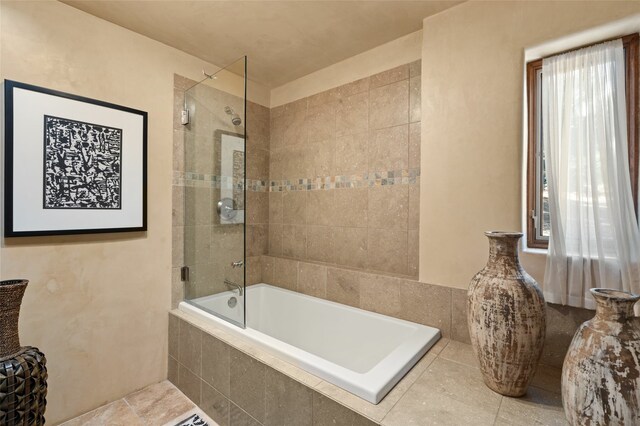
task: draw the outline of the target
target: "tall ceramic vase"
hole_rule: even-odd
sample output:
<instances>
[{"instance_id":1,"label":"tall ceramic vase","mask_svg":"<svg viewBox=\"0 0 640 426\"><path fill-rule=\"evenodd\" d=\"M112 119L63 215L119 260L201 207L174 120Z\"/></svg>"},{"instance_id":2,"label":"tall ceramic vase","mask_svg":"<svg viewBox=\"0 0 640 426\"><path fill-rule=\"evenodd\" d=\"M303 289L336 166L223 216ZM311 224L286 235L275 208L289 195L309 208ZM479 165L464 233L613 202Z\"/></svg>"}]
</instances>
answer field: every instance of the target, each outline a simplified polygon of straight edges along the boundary
<instances>
[{"instance_id":1,"label":"tall ceramic vase","mask_svg":"<svg viewBox=\"0 0 640 426\"><path fill-rule=\"evenodd\" d=\"M484 381L489 388L503 395L516 397L524 395L535 373L543 348L546 327L545 314L545 302L540 289L534 279L524 271L519 261L518 252L518 242L523 234L512 232L486 232L490 246L488 262L484 268L473 277L468 292L468 323L472 344L479 362Z\"/></svg>"},{"instance_id":2,"label":"tall ceramic vase","mask_svg":"<svg viewBox=\"0 0 640 426\"><path fill-rule=\"evenodd\" d=\"M45 424L44 415L46 403L47 385L47 379L46 360L44 354L34 347L21 347L18 332L18 323L21 301L28 283L26 280L0 281L0 425L5 426L39 426Z\"/></svg>"},{"instance_id":3,"label":"tall ceramic vase","mask_svg":"<svg viewBox=\"0 0 640 426\"><path fill-rule=\"evenodd\" d=\"M633 306L639 300L640 296L625 292L598 288L590 290L596 301L596 316L580 326L571 343L563 364L562 377L562 399L566 417L571 425L640 425L640 318L634 317Z\"/></svg>"}]
</instances>

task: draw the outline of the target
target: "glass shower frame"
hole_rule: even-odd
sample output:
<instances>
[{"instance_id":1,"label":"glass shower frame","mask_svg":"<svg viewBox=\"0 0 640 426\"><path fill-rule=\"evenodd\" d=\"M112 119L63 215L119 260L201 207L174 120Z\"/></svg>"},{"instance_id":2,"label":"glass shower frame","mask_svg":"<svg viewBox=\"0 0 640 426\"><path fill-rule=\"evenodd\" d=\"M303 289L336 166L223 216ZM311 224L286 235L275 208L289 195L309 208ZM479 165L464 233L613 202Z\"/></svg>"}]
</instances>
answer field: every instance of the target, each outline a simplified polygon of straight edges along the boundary
<instances>
[{"instance_id":1,"label":"glass shower frame","mask_svg":"<svg viewBox=\"0 0 640 426\"><path fill-rule=\"evenodd\" d=\"M189 122L184 127L185 194L184 199L185 224L184 229L184 264L188 273L183 274L184 298L186 302L242 328L246 326L246 164L247 60L245 56L212 74L205 74L205 78L185 90L183 120Z\"/></svg>"}]
</instances>

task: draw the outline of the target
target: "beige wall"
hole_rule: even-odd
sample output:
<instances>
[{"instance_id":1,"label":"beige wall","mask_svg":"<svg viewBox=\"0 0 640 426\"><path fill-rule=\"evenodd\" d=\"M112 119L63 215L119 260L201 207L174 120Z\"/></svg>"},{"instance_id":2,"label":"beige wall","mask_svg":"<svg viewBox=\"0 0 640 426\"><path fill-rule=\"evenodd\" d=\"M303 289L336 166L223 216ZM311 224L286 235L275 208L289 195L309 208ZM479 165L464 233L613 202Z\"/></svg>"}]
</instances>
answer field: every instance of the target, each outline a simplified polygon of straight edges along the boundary
<instances>
[{"instance_id":1,"label":"beige wall","mask_svg":"<svg viewBox=\"0 0 640 426\"><path fill-rule=\"evenodd\" d=\"M20 324L22 343L37 346L45 352L48 360L49 384L47 420L53 424L72 417L149 384L166 378L167 342L167 311L170 307L172 143L173 80L175 71L193 79L200 79L202 69L213 70L215 66L57 2L1 2L1 78L12 79L144 110L149 112L148 203L148 233L5 239L0 254L2 279L21 277L31 280L24 300Z\"/></svg>"},{"instance_id":2,"label":"beige wall","mask_svg":"<svg viewBox=\"0 0 640 426\"><path fill-rule=\"evenodd\" d=\"M422 29L394 40L324 68L271 90L271 107L275 107L366 77L417 60L421 58L422 36Z\"/></svg>"},{"instance_id":3,"label":"beige wall","mask_svg":"<svg viewBox=\"0 0 640 426\"><path fill-rule=\"evenodd\" d=\"M422 77L423 85L422 134L420 236L420 281L465 289L472 276L486 263L488 244L483 234L485 230L521 230L522 117L524 49L557 38L630 15L640 11L640 2L468 2L424 20ZM544 274L544 255L524 254L524 267L541 282Z\"/></svg>"}]
</instances>

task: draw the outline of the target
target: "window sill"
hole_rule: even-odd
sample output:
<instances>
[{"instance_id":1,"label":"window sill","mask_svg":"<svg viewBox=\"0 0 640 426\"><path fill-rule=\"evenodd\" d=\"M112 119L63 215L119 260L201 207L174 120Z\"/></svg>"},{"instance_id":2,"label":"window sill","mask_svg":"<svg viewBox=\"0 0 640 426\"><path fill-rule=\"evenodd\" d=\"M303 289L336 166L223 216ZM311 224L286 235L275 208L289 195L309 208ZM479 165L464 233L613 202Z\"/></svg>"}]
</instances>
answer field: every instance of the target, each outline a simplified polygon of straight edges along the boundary
<instances>
[{"instance_id":1,"label":"window sill","mask_svg":"<svg viewBox=\"0 0 640 426\"><path fill-rule=\"evenodd\" d=\"M546 256L548 251L547 249L533 248L528 247L524 247L522 251L523 253L532 254L544 255Z\"/></svg>"}]
</instances>

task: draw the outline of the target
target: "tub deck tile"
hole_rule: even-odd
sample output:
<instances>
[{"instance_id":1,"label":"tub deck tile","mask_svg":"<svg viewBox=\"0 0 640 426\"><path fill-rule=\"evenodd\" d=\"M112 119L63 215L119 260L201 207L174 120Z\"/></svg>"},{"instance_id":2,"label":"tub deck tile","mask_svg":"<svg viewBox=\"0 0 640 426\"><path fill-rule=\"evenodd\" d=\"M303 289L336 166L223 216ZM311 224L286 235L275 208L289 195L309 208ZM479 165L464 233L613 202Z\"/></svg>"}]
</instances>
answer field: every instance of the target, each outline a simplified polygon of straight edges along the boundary
<instances>
[{"instance_id":1,"label":"tub deck tile","mask_svg":"<svg viewBox=\"0 0 640 426\"><path fill-rule=\"evenodd\" d=\"M446 425L471 424L475 425L526 426L537 424L542 425L566 425L559 394L560 388L559 378L560 370L541 367L538 376L523 398L504 397L492 391L484 385L471 345L452 341L445 346L431 365L401 398L382 421L382 426L427 425L437 424ZM539 383L548 389L538 388Z\"/></svg>"},{"instance_id":2,"label":"tub deck tile","mask_svg":"<svg viewBox=\"0 0 640 426\"><path fill-rule=\"evenodd\" d=\"M254 358L238 350L232 349L230 355L230 399L259 422L264 422L265 414L265 385L267 366Z\"/></svg>"},{"instance_id":3,"label":"tub deck tile","mask_svg":"<svg viewBox=\"0 0 640 426\"><path fill-rule=\"evenodd\" d=\"M300 426L312 426L312 408L313 390L281 373L272 368L267 368L265 386L265 415L264 426L270 426L293 425Z\"/></svg>"},{"instance_id":4,"label":"tub deck tile","mask_svg":"<svg viewBox=\"0 0 640 426\"><path fill-rule=\"evenodd\" d=\"M273 357L269 364L270 366L276 370L297 381L311 388L314 388L324 381L316 376L279 358Z\"/></svg>"},{"instance_id":5,"label":"tub deck tile","mask_svg":"<svg viewBox=\"0 0 640 426\"><path fill-rule=\"evenodd\" d=\"M378 424L364 417L330 398L324 396L319 393L315 392L313 396L313 426L374 426Z\"/></svg>"},{"instance_id":6,"label":"tub deck tile","mask_svg":"<svg viewBox=\"0 0 640 426\"><path fill-rule=\"evenodd\" d=\"M333 384L322 380L315 388L316 391L345 405L351 409L377 422L381 421L404 394L436 358L436 355L428 351L421 359L401 380L385 397L379 404L375 405L356 396Z\"/></svg>"},{"instance_id":7,"label":"tub deck tile","mask_svg":"<svg viewBox=\"0 0 640 426\"><path fill-rule=\"evenodd\" d=\"M230 346L223 341L207 333L203 333L202 344L202 372L201 377L203 381L212 386L226 397L229 397L230 391Z\"/></svg>"},{"instance_id":8,"label":"tub deck tile","mask_svg":"<svg viewBox=\"0 0 640 426\"><path fill-rule=\"evenodd\" d=\"M262 426L260 422L259 422L239 407L232 403L230 403L229 424L232 426Z\"/></svg>"},{"instance_id":9,"label":"tub deck tile","mask_svg":"<svg viewBox=\"0 0 640 426\"><path fill-rule=\"evenodd\" d=\"M441 337L434 345L429 351L429 353L431 353L435 355L439 355L445 347L449 344L450 340L450 339L445 337Z\"/></svg>"},{"instance_id":10,"label":"tub deck tile","mask_svg":"<svg viewBox=\"0 0 640 426\"><path fill-rule=\"evenodd\" d=\"M229 426L229 418L230 402L226 397L204 381L202 380L201 402L198 406L220 426Z\"/></svg>"},{"instance_id":11,"label":"tub deck tile","mask_svg":"<svg viewBox=\"0 0 640 426\"><path fill-rule=\"evenodd\" d=\"M473 350L469 350L470 345L455 341L450 341L442 350L439 354L439 357L475 368L480 368L477 359Z\"/></svg>"},{"instance_id":12,"label":"tub deck tile","mask_svg":"<svg viewBox=\"0 0 640 426\"><path fill-rule=\"evenodd\" d=\"M559 370L542 369L534 382L534 387L525 398L517 399L503 397L492 391L484 385L472 348L468 344L441 338L380 403L374 405L279 358L262 349L228 333L218 325L208 323L175 309L172 314L220 340L248 358L264 365L266 377L276 376L287 382L289 378L298 386L306 386L313 393L312 414L313 425L336 424L380 424L386 426L406 425L453 424L491 425L496 424L536 424L542 422L553 424L565 424L559 400ZM281 398L274 398L268 410L265 421L278 423L285 416L288 402ZM230 402L230 425L257 422L255 416L260 420L261 412L250 416ZM275 392L280 384L264 382L259 392Z\"/></svg>"},{"instance_id":13,"label":"tub deck tile","mask_svg":"<svg viewBox=\"0 0 640 426\"><path fill-rule=\"evenodd\" d=\"M540 366L537 370L531 385L550 392L560 393L561 387L561 377L562 369L557 367L549 366Z\"/></svg>"},{"instance_id":14,"label":"tub deck tile","mask_svg":"<svg viewBox=\"0 0 640 426\"><path fill-rule=\"evenodd\" d=\"M176 309L170 312L174 315L229 345L238 352L258 361L294 380L343 405L347 408L369 419L378 423L382 420L443 350L449 343L449 338L441 338L430 350L398 383L380 403L376 405L352 394L337 386L309 373L305 370L271 354L258 346L250 344L238 337L232 335L218 325L210 323ZM253 417L261 419L261 414L254 413Z\"/></svg>"},{"instance_id":15,"label":"tub deck tile","mask_svg":"<svg viewBox=\"0 0 640 426\"><path fill-rule=\"evenodd\" d=\"M565 418L560 394L548 391L534 387L530 387L524 397L518 398L514 398L504 397L498 415L497 422L514 426L523 425L542 425L551 426L568 424Z\"/></svg>"},{"instance_id":16,"label":"tub deck tile","mask_svg":"<svg viewBox=\"0 0 640 426\"><path fill-rule=\"evenodd\" d=\"M428 385L416 383L408 394L400 401L383 421L382 426L431 425L445 425L458 426L463 425L492 426L496 417L497 407L495 412L480 409L476 406L471 406L441 393L433 392Z\"/></svg>"}]
</instances>

